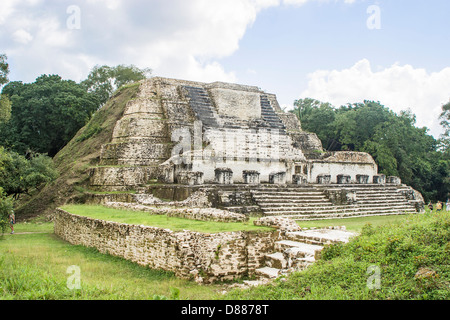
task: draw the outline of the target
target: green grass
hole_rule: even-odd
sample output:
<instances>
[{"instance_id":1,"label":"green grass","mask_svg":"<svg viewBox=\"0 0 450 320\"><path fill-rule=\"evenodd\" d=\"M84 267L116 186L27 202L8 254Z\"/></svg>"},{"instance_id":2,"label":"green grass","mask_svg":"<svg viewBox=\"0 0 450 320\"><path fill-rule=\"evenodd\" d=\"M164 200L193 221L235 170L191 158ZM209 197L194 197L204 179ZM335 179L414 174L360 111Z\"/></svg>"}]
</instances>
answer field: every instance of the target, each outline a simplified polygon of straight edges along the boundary
<instances>
[{"instance_id":1,"label":"green grass","mask_svg":"<svg viewBox=\"0 0 450 320\"><path fill-rule=\"evenodd\" d=\"M116 299L131 300L171 298L188 299L215 299L223 289L223 285L214 285L202 286L190 281L178 279L171 273L158 270L152 270L123 259L100 253L94 249L72 245L56 237L53 233L53 223L20 223L16 225L16 234L12 235L7 234L0 238L0 300L20 299L61 300L77 299L86 300L103 300ZM81 289L68 289L67 282L72 273L67 273L68 267L73 265L78 266L80 270ZM19 232L37 232L32 234L23 234Z\"/></svg>"},{"instance_id":2,"label":"green grass","mask_svg":"<svg viewBox=\"0 0 450 320\"><path fill-rule=\"evenodd\" d=\"M356 217L352 218L332 219L323 220L303 221L297 221L298 226L306 228L317 227L317 228L331 226L345 226L347 230L351 231L360 232L364 226L368 223L372 224L373 226L377 226L396 223L401 222L407 219L409 215L387 215L389 216Z\"/></svg>"},{"instance_id":3,"label":"green grass","mask_svg":"<svg viewBox=\"0 0 450 320\"><path fill-rule=\"evenodd\" d=\"M258 226L253 225L253 218L246 222L231 222L227 223L210 221L200 221L174 217L169 217L165 215L152 215L148 213L135 211L114 209L98 205L67 205L60 208L73 214L97 219L130 224L150 226L173 230L176 231L188 230L206 233L233 232L234 231L269 231L274 229Z\"/></svg>"},{"instance_id":4,"label":"green grass","mask_svg":"<svg viewBox=\"0 0 450 320\"><path fill-rule=\"evenodd\" d=\"M437 214L431 213L408 215L398 221L376 226L368 223L362 229L360 235L352 240L347 244L327 245L321 254L322 258L303 272L294 272L286 278L277 280L274 285L261 286L247 290L236 290L226 294L225 299L252 299L261 300L272 299L291 300L296 299L311 300L450 300L450 213L442 212ZM369 268L379 268L380 287L370 287L376 274ZM417 271L426 269L432 270L431 276L420 279L416 277Z\"/></svg>"},{"instance_id":5,"label":"green grass","mask_svg":"<svg viewBox=\"0 0 450 320\"><path fill-rule=\"evenodd\" d=\"M322 225L347 225L353 224L362 234L345 245L327 246L322 253L322 258L304 272L297 272L277 281L272 285L258 287L246 290L234 290L225 295L220 293L227 288L222 284L199 285L192 281L177 279L172 273L140 266L124 259L100 253L95 249L72 245L53 235L53 223L42 220L15 224L16 235L7 234L0 238L0 300L18 299L95 300L129 300L175 298L186 300L197 299L207 299L289 300L304 299L310 300L413 299L450 300L450 212L411 215L384 217L366 217L359 220L348 219L307 222ZM74 265L80 268L81 289L68 289L67 284L70 275L67 268ZM367 285L369 275L367 271L370 266L380 267L381 287L370 290ZM418 280L414 276L420 268L427 268L436 272L436 276Z\"/></svg>"}]
</instances>

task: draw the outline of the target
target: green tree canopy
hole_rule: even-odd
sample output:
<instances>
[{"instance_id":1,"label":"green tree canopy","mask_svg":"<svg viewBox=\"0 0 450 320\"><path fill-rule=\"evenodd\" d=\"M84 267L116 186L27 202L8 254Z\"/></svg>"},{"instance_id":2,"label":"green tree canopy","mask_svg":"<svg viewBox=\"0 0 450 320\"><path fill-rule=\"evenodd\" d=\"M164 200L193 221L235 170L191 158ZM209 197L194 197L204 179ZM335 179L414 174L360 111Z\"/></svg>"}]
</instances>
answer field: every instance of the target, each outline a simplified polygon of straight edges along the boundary
<instances>
[{"instance_id":1,"label":"green tree canopy","mask_svg":"<svg viewBox=\"0 0 450 320\"><path fill-rule=\"evenodd\" d=\"M9 225L10 219L9 221L9 216L13 209L13 202L11 198L6 196L6 195L1 187L0 188L0 232L1 234L5 233Z\"/></svg>"},{"instance_id":2,"label":"green tree canopy","mask_svg":"<svg viewBox=\"0 0 450 320\"><path fill-rule=\"evenodd\" d=\"M19 82L11 82L4 87L2 93L11 100L11 116L8 122L0 126L0 144L5 145L22 154L29 152L43 153L53 157L76 133L81 127L85 125L97 108L98 101L95 95L87 92L84 87L71 80L63 80L57 75L41 75L34 83L26 84Z\"/></svg>"},{"instance_id":3,"label":"green tree canopy","mask_svg":"<svg viewBox=\"0 0 450 320\"><path fill-rule=\"evenodd\" d=\"M107 101L115 91L122 86L127 84L145 79L151 74L151 69L140 69L133 65L128 66L124 65L119 65L115 67L105 66L95 66L91 71L86 80L82 81L81 84L87 91L96 95L99 101L100 106L107 102Z\"/></svg>"},{"instance_id":4,"label":"green tree canopy","mask_svg":"<svg viewBox=\"0 0 450 320\"><path fill-rule=\"evenodd\" d=\"M7 56L4 54L0 54L0 87L9 81L8 79L9 69L9 65L6 60L7 60Z\"/></svg>"},{"instance_id":5,"label":"green tree canopy","mask_svg":"<svg viewBox=\"0 0 450 320\"><path fill-rule=\"evenodd\" d=\"M328 151L350 150L366 152L372 155L378 166L379 172L389 175L400 176L403 182L422 192L426 199L446 199L449 189L448 177L450 172L448 157L444 153L439 151L439 142L428 134L426 128L417 128L415 116L409 112L395 113L378 102L366 101L359 103L350 104L336 108L327 103L307 98L295 101L295 108L292 112L299 116L303 130L317 133L323 145ZM450 103L444 109L440 119L448 125L450 118Z\"/></svg>"},{"instance_id":6,"label":"green tree canopy","mask_svg":"<svg viewBox=\"0 0 450 320\"><path fill-rule=\"evenodd\" d=\"M330 104L321 102L317 100L309 98L296 100L294 103L294 110L291 111L297 115L301 123L302 128L304 131L316 133L325 148L329 150L335 150L337 141L336 140L334 134L335 129L334 124L336 117L336 109ZM338 147L340 151L340 143Z\"/></svg>"},{"instance_id":7,"label":"green tree canopy","mask_svg":"<svg viewBox=\"0 0 450 320\"><path fill-rule=\"evenodd\" d=\"M4 94L0 95L0 123L8 122L11 116L11 102L8 97L7 95L2 95Z\"/></svg>"},{"instance_id":8,"label":"green tree canopy","mask_svg":"<svg viewBox=\"0 0 450 320\"><path fill-rule=\"evenodd\" d=\"M440 141L442 150L448 155L446 156L450 156L450 102L445 104L442 107L442 112L439 117L440 123L443 127L444 128L444 132L441 136L441 140Z\"/></svg>"},{"instance_id":9,"label":"green tree canopy","mask_svg":"<svg viewBox=\"0 0 450 320\"><path fill-rule=\"evenodd\" d=\"M58 173L54 166L52 159L46 155L38 154L33 154L29 160L15 152L8 152L2 147L0 147L0 187L6 196L12 196L17 199L22 194L29 194L34 190L40 190L47 183L52 181L57 178Z\"/></svg>"}]
</instances>

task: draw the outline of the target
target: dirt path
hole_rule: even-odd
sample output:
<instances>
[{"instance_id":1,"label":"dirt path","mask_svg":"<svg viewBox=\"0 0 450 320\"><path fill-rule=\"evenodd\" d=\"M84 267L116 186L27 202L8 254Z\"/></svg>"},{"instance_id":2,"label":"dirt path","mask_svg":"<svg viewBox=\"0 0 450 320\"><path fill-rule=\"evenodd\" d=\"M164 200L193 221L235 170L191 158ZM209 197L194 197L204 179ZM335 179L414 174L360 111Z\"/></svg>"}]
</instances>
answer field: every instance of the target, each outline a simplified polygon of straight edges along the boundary
<instances>
[{"instance_id":1,"label":"dirt path","mask_svg":"<svg viewBox=\"0 0 450 320\"><path fill-rule=\"evenodd\" d=\"M8 235L12 236L17 235L32 234L38 234L51 233L49 232L15 232L14 234L8 233L2 234L4 235Z\"/></svg>"}]
</instances>

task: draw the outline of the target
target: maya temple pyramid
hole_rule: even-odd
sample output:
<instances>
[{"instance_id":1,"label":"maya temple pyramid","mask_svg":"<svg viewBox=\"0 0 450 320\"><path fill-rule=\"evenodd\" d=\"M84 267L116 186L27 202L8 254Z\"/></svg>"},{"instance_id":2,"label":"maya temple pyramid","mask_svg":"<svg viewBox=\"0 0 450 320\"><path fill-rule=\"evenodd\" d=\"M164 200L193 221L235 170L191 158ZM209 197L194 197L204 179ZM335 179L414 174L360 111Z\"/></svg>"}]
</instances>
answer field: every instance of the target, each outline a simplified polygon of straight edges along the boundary
<instances>
[{"instance_id":1,"label":"maya temple pyramid","mask_svg":"<svg viewBox=\"0 0 450 320\"><path fill-rule=\"evenodd\" d=\"M378 173L377 166L370 154L358 152L325 152L316 134L302 131L300 122L294 114L281 110L275 95L262 91L258 87L219 82L206 83L155 77L140 82L138 95L127 103L122 117L116 124L109 143L102 145L99 165L90 169L89 189L103 192L95 196L97 202L109 201L146 204L144 199L164 199L168 201L182 202L193 197L200 192L208 198L208 206L232 212L268 216L287 216L295 220L358 216L413 213L423 209L423 199L420 193L401 183L399 177L387 177Z\"/></svg>"},{"instance_id":2,"label":"maya temple pyramid","mask_svg":"<svg viewBox=\"0 0 450 320\"><path fill-rule=\"evenodd\" d=\"M281 111L274 94L267 93L256 87L219 82L205 83L154 77L118 91L99 113L107 115L104 122L106 130L93 140L77 143L95 118L73 139L61 154L66 154L68 163L66 184L83 182L83 192L70 198L66 202L98 204L108 207L146 212L150 214L204 221L227 222L249 222L252 216L252 225L270 227L267 231L200 232L114 222L76 215L57 207L53 218L55 235L73 244L97 248L100 252L118 256L151 268L167 270L179 277L205 283L249 277L242 285L257 285L297 270L303 270L320 258L320 253L326 244L347 242L356 234L341 226L308 229L300 226L299 221L374 215L387 215L423 212L424 204L422 194L403 184L398 177L388 177L378 173L377 166L370 154L357 152L325 152L316 134L303 131L295 115ZM88 145L83 157L96 161L87 165L82 178L71 177L73 158Z\"/></svg>"}]
</instances>

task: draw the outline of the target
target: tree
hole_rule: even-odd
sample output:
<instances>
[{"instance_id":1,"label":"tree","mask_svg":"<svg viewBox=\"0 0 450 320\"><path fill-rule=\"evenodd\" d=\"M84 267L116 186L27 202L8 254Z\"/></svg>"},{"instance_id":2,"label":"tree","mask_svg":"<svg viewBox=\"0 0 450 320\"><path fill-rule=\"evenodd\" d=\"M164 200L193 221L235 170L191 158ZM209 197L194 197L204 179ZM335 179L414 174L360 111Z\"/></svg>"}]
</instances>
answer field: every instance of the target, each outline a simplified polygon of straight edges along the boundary
<instances>
[{"instance_id":1,"label":"tree","mask_svg":"<svg viewBox=\"0 0 450 320\"><path fill-rule=\"evenodd\" d=\"M86 80L82 81L81 84L87 91L95 94L99 101L100 106L107 102L107 101L117 89L124 85L145 79L151 74L151 69L140 69L133 65L127 66L123 65L119 65L115 67L110 67L105 65L103 66L95 66L91 71Z\"/></svg>"},{"instance_id":2,"label":"tree","mask_svg":"<svg viewBox=\"0 0 450 320\"><path fill-rule=\"evenodd\" d=\"M19 82L10 82L3 89L2 93L6 95L12 104L11 117L7 124L0 125L0 144L8 146L21 154L32 152L47 154L52 157L71 140L78 130L86 124L98 107L98 101L95 95L87 92L84 87L71 80L63 80L57 75L41 75L34 83L26 84Z\"/></svg>"},{"instance_id":3,"label":"tree","mask_svg":"<svg viewBox=\"0 0 450 320\"><path fill-rule=\"evenodd\" d=\"M448 155L446 156L450 156L450 125L450 102L448 103L443 105L442 108L442 112L439 117L440 123L443 127L445 132L441 135L440 140L441 145L440 146L443 151Z\"/></svg>"},{"instance_id":4,"label":"tree","mask_svg":"<svg viewBox=\"0 0 450 320\"><path fill-rule=\"evenodd\" d=\"M0 95L0 123L3 123L8 122L11 116L11 102L8 97L7 95L2 95L4 94Z\"/></svg>"},{"instance_id":5,"label":"tree","mask_svg":"<svg viewBox=\"0 0 450 320\"><path fill-rule=\"evenodd\" d=\"M296 106L301 108L302 119L301 123L304 130L316 133L328 150L350 150L366 152L372 155L378 166L379 172L388 175L399 176L403 182L420 191L426 199L445 199L449 191L450 181L450 163L448 155L440 151L438 141L431 136L427 134L427 128L415 128L416 118L412 113L404 111L397 114L378 102L368 101L346 105L339 108L333 108L328 104L311 99L296 100ZM443 107L442 124L447 128L450 136L450 103ZM301 114L295 109L293 113Z\"/></svg>"},{"instance_id":6,"label":"tree","mask_svg":"<svg viewBox=\"0 0 450 320\"><path fill-rule=\"evenodd\" d=\"M8 78L9 70L9 66L7 62L6 63L7 57L5 54L0 54L0 87L9 81Z\"/></svg>"},{"instance_id":7,"label":"tree","mask_svg":"<svg viewBox=\"0 0 450 320\"><path fill-rule=\"evenodd\" d=\"M13 209L13 202L11 198L7 197L2 188L0 186L0 228L1 234L4 234L9 226L10 220L9 221L9 216Z\"/></svg>"},{"instance_id":8,"label":"tree","mask_svg":"<svg viewBox=\"0 0 450 320\"><path fill-rule=\"evenodd\" d=\"M0 147L0 187L7 196L12 196L17 200L22 194L26 194L30 195L33 190L39 191L45 184L54 180L57 178L58 174L50 157L40 154L33 154L30 159L27 159L23 156L15 152L8 152L2 147Z\"/></svg>"},{"instance_id":9,"label":"tree","mask_svg":"<svg viewBox=\"0 0 450 320\"><path fill-rule=\"evenodd\" d=\"M340 144L336 147L336 140L334 134L335 129L334 124L336 116L335 108L329 103L326 103L310 98L296 100L294 103L294 108L291 112L297 115L301 123L302 128L304 131L316 133L319 138L322 142L322 145L328 150L340 150Z\"/></svg>"}]
</instances>

